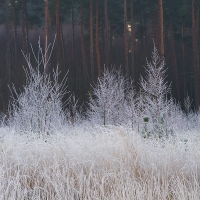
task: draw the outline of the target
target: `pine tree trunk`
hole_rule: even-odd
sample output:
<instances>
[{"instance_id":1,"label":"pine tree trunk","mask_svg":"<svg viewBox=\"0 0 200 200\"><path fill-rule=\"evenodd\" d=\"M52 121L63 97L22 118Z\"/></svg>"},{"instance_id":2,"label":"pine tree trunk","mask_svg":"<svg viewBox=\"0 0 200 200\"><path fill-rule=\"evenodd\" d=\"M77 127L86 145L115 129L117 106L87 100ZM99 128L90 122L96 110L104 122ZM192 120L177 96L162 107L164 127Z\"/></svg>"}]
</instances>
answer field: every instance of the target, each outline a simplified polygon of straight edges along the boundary
<instances>
[{"instance_id":1,"label":"pine tree trunk","mask_svg":"<svg viewBox=\"0 0 200 200\"><path fill-rule=\"evenodd\" d=\"M153 40L155 44L156 48L158 48L158 39L157 32L155 24L155 17L153 11L152 5L151 2L149 6L150 8L150 16L151 22L152 36Z\"/></svg>"},{"instance_id":2,"label":"pine tree trunk","mask_svg":"<svg viewBox=\"0 0 200 200\"><path fill-rule=\"evenodd\" d=\"M146 7L144 1L143 2L143 6L144 4L143 8L143 12L144 24L143 23L144 31L144 36L143 34L144 40L144 54L146 59L147 51L147 24L146 13L145 15L146 11Z\"/></svg>"},{"instance_id":3,"label":"pine tree trunk","mask_svg":"<svg viewBox=\"0 0 200 200\"><path fill-rule=\"evenodd\" d=\"M17 34L18 36L17 31L17 18L16 13L15 0L12 1L13 16L13 21L14 33L14 37L15 51L15 64L17 67L18 63L18 38Z\"/></svg>"},{"instance_id":4,"label":"pine tree trunk","mask_svg":"<svg viewBox=\"0 0 200 200\"><path fill-rule=\"evenodd\" d=\"M22 9L21 13L22 29L22 39L23 49L23 53L26 55L28 55L28 29L27 25L26 12L26 0L22 0ZM26 82L26 79L24 71L22 71L23 77L23 84L27 83ZM23 56L23 66L25 67L27 64L25 59Z\"/></svg>"},{"instance_id":5,"label":"pine tree trunk","mask_svg":"<svg viewBox=\"0 0 200 200\"><path fill-rule=\"evenodd\" d=\"M183 86L184 99L187 95L187 91L186 84L187 86L186 71L187 73L186 68L186 48L184 40L185 36L185 22L186 21L182 20L182 63L184 74L183 80L184 88Z\"/></svg>"},{"instance_id":6,"label":"pine tree trunk","mask_svg":"<svg viewBox=\"0 0 200 200\"><path fill-rule=\"evenodd\" d=\"M13 0L12 2L12 6L13 22L14 32L14 36L15 52L15 64L14 68L15 66L14 72L15 70L15 75L16 79L14 80L17 80L20 76L19 70L18 68L19 64L18 61L19 63L18 54L18 50L17 35L17 20L16 13L15 0ZM16 85L18 85L18 82L15 82Z\"/></svg>"},{"instance_id":7,"label":"pine tree trunk","mask_svg":"<svg viewBox=\"0 0 200 200\"><path fill-rule=\"evenodd\" d=\"M72 28L72 44L71 42L72 48L72 60L71 69L72 79L73 79L72 81L73 85L72 89L75 93L76 89L76 76L75 61L75 42L74 27L74 14L73 1L71 2L72 4L71 8L71 12Z\"/></svg>"},{"instance_id":8,"label":"pine tree trunk","mask_svg":"<svg viewBox=\"0 0 200 200\"><path fill-rule=\"evenodd\" d=\"M108 14L108 5L107 0L104 0L104 19L105 23L104 32L104 41L105 39L104 44L105 60L105 66L108 68L110 68L110 48L109 33L109 29Z\"/></svg>"},{"instance_id":9,"label":"pine tree trunk","mask_svg":"<svg viewBox=\"0 0 200 200\"><path fill-rule=\"evenodd\" d=\"M195 92L195 105L197 110L199 107L200 95L199 88L200 90L199 85L199 74L200 76L199 69L199 63L198 52L198 48L197 44L198 44L196 40L197 38L196 34L196 30L197 26L196 28L195 15L195 0L192 0L192 36L193 52L193 58L194 72L194 76Z\"/></svg>"},{"instance_id":10,"label":"pine tree trunk","mask_svg":"<svg viewBox=\"0 0 200 200\"><path fill-rule=\"evenodd\" d=\"M83 0L80 0L80 18L81 34L81 46L82 56L83 72L84 88L84 93L86 93L88 89L88 80L89 82L88 77L87 66L86 62L85 47L84 35L83 20Z\"/></svg>"},{"instance_id":11,"label":"pine tree trunk","mask_svg":"<svg viewBox=\"0 0 200 200\"><path fill-rule=\"evenodd\" d=\"M171 47L172 52L173 64L174 77L175 81L176 95L177 98L176 98L179 102L180 100L179 81L178 74L177 63L176 54L175 45L174 36L174 32L172 18L170 18L170 27L171 43L172 49Z\"/></svg>"},{"instance_id":12,"label":"pine tree trunk","mask_svg":"<svg viewBox=\"0 0 200 200\"><path fill-rule=\"evenodd\" d=\"M195 34L195 38L196 36L195 40L198 41L198 38L199 34L198 36L199 28L199 5L200 4L196 3L196 19L195 20L196 22L195 27L196 25L195 30L196 28ZM197 50L198 54L199 54L199 53Z\"/></svg>"},{"instance_id":13,"label":"pine tree trunk","mask_svg":"<svg viewBox=\"0 0 200 200\"><path fill-rule=\"evenodd\" d=\"M60 26L60 0L56 0L55 2L56 18L56 48L57 58L58 72L60 73L58 79L59 82L61 82L62 78L60 71L61 73L61 41Z\"/></svg>"},{"instance_id":14,"label":"pine tree trunk","mask_svg":"<svg viewBox=\"0 0 200 200\"><path fill-rule=\"evenodd\" d=\"M131 67L132 77L134 81L136 81L136 77L135 62L135 56L134 58L135 54L135 37L134 22L133 7L133 0L129 0L131 1Z\"/></svg>"},{"instance_id":15,"label":"pine tree trunk","mask_svg":"<svg viewBox=\"0 0 200 200\"><path fill-rule=\"evenodd\" d=\"M162 0L158 0L158 23L159 27L158 32L159 36L158 37L159 40L158 45L159 52L161 59L164 59L164 30L163 15L163 4Z\"/></svg>"},{"instance_id":16,"label":"pine tree trunk","mask_svg":"<svg viewBox=\"0 0 200 200\"><path fill-rule=\"evenodd\" d=\"M100 59L99 44L99 19L98 15L99 17L98 6L98 0L96 0L96 53L97 59L98 73L98 77L101 77L101 64Z\"/></svg>"},{"instance_id":17,"label":"pine tree trunk","mask_svg":"<svg viewBox=\"0 0 200 200\"><path fill-rule=\"evenodd\" d=\"M94 50L93 35L93 0L90 0L90 57L91 73L91 81L93 84L94 80Z\"/></svg>"},{"instance_id":18,"label":"pine tree trunk","mask_svg":"<svg viewBox=\"0 0 200 200\"><path fill-rule=\"evenodd\" d=\"M145 63L144 49L143 42L143 29L142 31L143 24L142 15L142 11L140 11L139 18L139 24L141 28L140 39L140 60L141 66L143 66ZM142 67L140 73L143 74L144 72L144 68Z\"/></svg>"},{"instance_id":19,"label":"pine tree trunk","mask_svg":"<svg viewBox=\"0 0 200 200\"><path fill-rule=\"evenodd\" d=\"M28 31L28 25L27 16L26 12L27 12L26 4L26 0L22 0L24 1L24 23L25 27L24 25L25 31L24 29L25 35L25 43L26 47L25 45L26 51L27 56L29 52L28 48L29 44Z\"/></svg>"},{"instance_id":20,"label":"pine tree trunk","mask_svg":"<svg viewBox=\"0 0 200 200\"><path fill-rule=\"evenodd\" d=\"M124 36L125 52L125 71L128 76L129 76L129 71L128 56L129 51L128 44L128 36L127 21L127 2L128 1L124 0Z\"/></svg>"},{"instance_id":21,"label":"pine tree trunk","mask_svg":"<svg viewBox=\"0 0 200 200\"><path fill-rule=\"evenodd\" d=\"M6 12L6 70L7 68L6 73L6 80L8 85L10 86L11 84L11 75L10 60L10 43L9 28L10 25L9 20L9 10L8 6L9 2L10 1L6 0L5 4ZM8 91L8 99L10 95Z\"/></svg>"},{"instance_id":22,"label":"pine tree trunk","mask_svg":"<svg viewBox=\"0 0 200 200\"><path fill-rule=\"evenodd\" d=\"M65 68L61 70L63 70L63 74L66 74L67 73L66 64L66 56L65 47L64 42L65 44L64 39L63 32L62 23L60 26L60 31L61 43L62 49L61 47L62 51L62 56L63 68Z\"/></svg>"},{"instance_id":23,"label":"pine tree trunk","mask_svg":"<svg viewBox=\"0 0 200 200\"><path fill-rule=\"evenodd\" d=\"M51 23L49 11L49 0L45 0L45 54L46 52L45 58L45 62L47 65L45 67L45 73L48 74L49 74L51 70L50 69L50 64L48 62L50 56L49 53L50 53L48 49L49 41L49 34Z\"/></svg>"}]
</instances>

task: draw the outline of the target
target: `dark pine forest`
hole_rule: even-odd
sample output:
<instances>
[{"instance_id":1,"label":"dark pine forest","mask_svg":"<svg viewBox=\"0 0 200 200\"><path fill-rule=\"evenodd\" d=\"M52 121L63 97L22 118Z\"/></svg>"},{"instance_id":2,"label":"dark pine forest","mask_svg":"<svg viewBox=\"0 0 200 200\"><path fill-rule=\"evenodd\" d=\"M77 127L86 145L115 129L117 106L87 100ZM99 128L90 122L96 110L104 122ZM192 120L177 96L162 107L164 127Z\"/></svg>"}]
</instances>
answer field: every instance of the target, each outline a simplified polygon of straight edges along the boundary
<instances>
[{"instance_id":1,"label":"dark pine forest","mask_svg":"<svg viewBox=\"0 0 200 200\"><path fill-rule=\"evenodd\" d=\"M177 101L181 103L188 94L192 100L196 109L200 107L200 77L199 54L199 14L200 0L47 0L43 1L39 0L0 0L0 111L6 111L10 97L10 87L13 83L20 92L26 83L24 68L26 69L26 61L22 53L26 55L30 54L33 66L36 65L30 44L32 45L34 51L38 52L38 41L40 38L41 46L45 49L49 43L53 43L56 36L53 52L48 51L45 57L50 58L49 66L45 69L47 74L51 75L53 70L58 66L60 73L59 78L60 82L68 71L68 82L69 88L81 102L87 100L87 95L92 89L91 84L95 83L104 68L121 68L126 76L132 78L135 87L137 90L140 75L144 75L145 70L146 60L150 58L154 44L158 50L161 58L165 60L167 71L167 81L171 84L172 94Z\"/></svg>"}]
</instances>

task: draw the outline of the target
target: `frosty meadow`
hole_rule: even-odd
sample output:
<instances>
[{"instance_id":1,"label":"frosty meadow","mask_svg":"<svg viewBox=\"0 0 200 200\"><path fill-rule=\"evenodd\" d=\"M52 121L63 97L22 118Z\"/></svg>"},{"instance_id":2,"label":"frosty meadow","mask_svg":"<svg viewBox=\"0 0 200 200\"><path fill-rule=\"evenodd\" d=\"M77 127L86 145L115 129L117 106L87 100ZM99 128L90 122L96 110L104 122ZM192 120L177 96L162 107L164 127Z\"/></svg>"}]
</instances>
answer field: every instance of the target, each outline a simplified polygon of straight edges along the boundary
<instances>
[{"instance_id":1,"label":"frosty meadow","mask_svg":"<svg viewBox=\"0 0 200 200\"><path fill-rule=\"evenodd\" d=\"M38 55L34 54L37 64L36 68L32 67L29 57L26 57L28 67L26 71L27 82L21 93L16 92L14 85L11 90L13 93L10 108L2 120L0 131L0 199L19 200L25 199L50 200L106 199L113 200L127 199L177 200L200 199L200 116L199 111L192 111L190 97L186 98L184 111L174 100L170 95L170 86L165 80L165 63L161 61L155 47L152 54L152 61L148 62L146 68L146 76L140 78L140 90L136 91L120 71L114 69L110 70L105 69L103 75L93 87L87 103L87 110L82 112L75 97L73 95L63 104L63 96L68 93L66 77L60 84L58 80L59 72L55 70L51 79L44 71L48 61L40 46Z\"/></svg>"}]
</instances>

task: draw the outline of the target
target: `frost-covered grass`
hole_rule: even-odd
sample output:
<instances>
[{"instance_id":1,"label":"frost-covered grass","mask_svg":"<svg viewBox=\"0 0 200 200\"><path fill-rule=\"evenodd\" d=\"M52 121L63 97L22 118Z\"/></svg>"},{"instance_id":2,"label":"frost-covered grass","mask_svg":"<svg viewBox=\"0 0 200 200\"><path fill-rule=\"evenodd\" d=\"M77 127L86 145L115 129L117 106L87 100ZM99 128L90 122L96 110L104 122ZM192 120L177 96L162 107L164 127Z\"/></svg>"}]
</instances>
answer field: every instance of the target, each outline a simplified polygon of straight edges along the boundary
<instances>
[{"instance_id":1,"label":"frost-covered grass","mask_svg":"<svg viewBox=\"0 0 200 200\"><path fill-rule=\"evenodd\" d=\"M67 129L61 133L54 134L46 140L38 139L32 139L30 136L15 134L15 131L5 128L0 129L1 136L0 141L0 199L20 200L25 199L56 199L60 200L69 199L139 199L150 199L154 200L169 199L179 200L189 199L200 200L200 143L198 132L194 133L186 133L171 139L159 141L155 139L151 139L145 140L139 135L134 132L123 127L111 126L109 127L82 125Z\"/></svg>"}]
</instances>

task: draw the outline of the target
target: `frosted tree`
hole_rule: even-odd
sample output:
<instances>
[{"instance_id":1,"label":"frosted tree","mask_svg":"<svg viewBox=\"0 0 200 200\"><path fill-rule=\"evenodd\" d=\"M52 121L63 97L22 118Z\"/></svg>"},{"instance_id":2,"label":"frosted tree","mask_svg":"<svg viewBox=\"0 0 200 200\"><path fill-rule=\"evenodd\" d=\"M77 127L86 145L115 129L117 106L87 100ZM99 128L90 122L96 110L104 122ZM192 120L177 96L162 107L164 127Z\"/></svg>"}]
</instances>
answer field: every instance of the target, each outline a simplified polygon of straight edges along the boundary
<instances>
[{"instance_id":1,"label":"frosted tree","mask_svg":"<svg viewBox=\"0 0 200 200\"><path fill-rule=\"evenodd\" d=\"M59 85L58 80L58 71L53 71L53 77L51 80L50 76L45 73L45 69L48 64L49 60L46 59L47 48L43 54L43 52L39 41L39 50L37 56L33 50L33 55L37 64L36 68L33 68L29 56L24 55L27 63L28 68L25 70L26 74L26 84L23 89L24 90L20 93L17 92L14 86L12 87L13 97L9 111L8 122L9 126L15 129L15 131L22 133L34 133L40 137L48 135L53 133L56 131L61 130L66 122L66 116L63 109L63 105L62 100L67 91L66 83L67 79L65 77ZM50 48L50 45L47 47Z\"/></svg>"},{"instance_id":2,"label":"frosted tree","mask_svg":"<svg viewBox=\"0 0 200 200\"><path fill-rule=\"evenodd\" d=\"M187 125L186 129L190 130L193 129L197 129L199 128L200 120L200 110L194 110L193 112L192 105L193 103L188 94L187 94L186 98L184 100L184 108L185 124Z\"/></svg>"},{"instance_id":3,"label":"frosted tree","mask_svg":"<svg viewBox=\"0 0 200 200\"><path fill-rule=\"evenodd\" d=\"M93 91L89 98L89 104L88 102L89 107L88 114L90 120L96 123L104 125L108 125L109 124L114 125L122 123L123 119L124 105L125 97L125 93L127 89L127 82L121 73L121 71L118 71L113 69L110 71L106 69L103 73L102 77L97 79L98 80L97 84L93 87Z\"/></svg>"},{"instance_id":4,"label":"frosted tree","mask_svg":"<svg viewBox=\"0 0 200 200\"><path fill-rule=\"evenodd\" d=\"M138 106L137 103L138 105L137 98L136 99L137 95L137 94L134 89L132 89L127 93L126 97L125 106L124 105L126 116L128 120L131 125L132 130L133 129L135 128L135 124L139 124L137 123L138 115L138 111L137 113L138 109L137 111Z\"/></svg>"},{"instance_id":5,"label":"frosted tree","mask_svg":"<svg viewBox=\"0 0 200 200\"><path fill-rule=\"evenodd\" d=\"M188 115L189 115L190 112L192 112L192 108L191 110L192 106L192 101L189 96L188 93L186 97L184 100L184 104L185 114Z\"/></svg>"},{"instance_id":6,"label":"frosted tree","mask_svg":"<svg viewBox=\"0 0 200 200\"><path fill-rule=\"evenodd\" d=\"M172 127L169 123L169 117L172 113L171 112L171 108L174 104L172 99L168 100L168 96L170 92L170 87L165 79L166 79L166 75L165 63L161 60L159 56L156 48L154 47L152 55L152 61L147 63L147 67L145 68L146 72L146 78L141 77L140 82L140 86L143 98L144 104L144 114L143 118L144 128L144 132L143 130L144 137L148 137L153 135L159 137L167 136L172 133Z\"/></svg>"},{"instance_id":7,"label":"frosted tree","mask_svg":"<svg viewBox=\"0 0 200 200\"><path fill-rule=\"evenodd\" d=\"M143 123L145 114L145 102L143 97L143 93L141 91L137 92L133 89L132 88L127 92L126 96L125 107L125 112L126 122L130 122L129 123L132 129L137 131L138 133L142 132L145 128Z\"/></svg>"},{"instance_id":8,"label":"frosted tree","mask_svg":"<svg viewBox=\"0 0 200 200\"><path fill-rule=\"evenodd\" d=\"M74 94L72 94L69 99L68 109L67 110L68 122L73 126L74 126L81 123L83 118L83 111L82 106L79 105L79 103L78 98L77 100Z\"/></svg>"}]
</instances>

